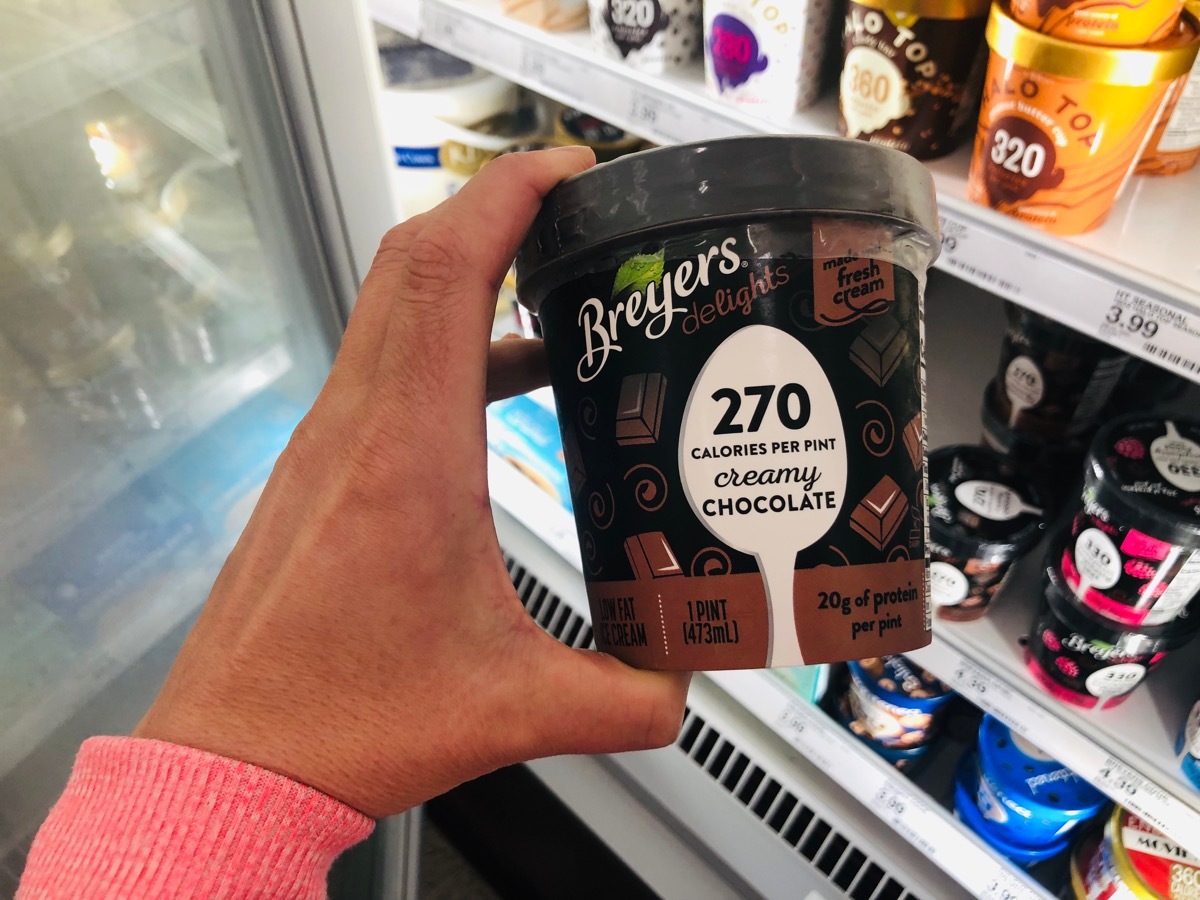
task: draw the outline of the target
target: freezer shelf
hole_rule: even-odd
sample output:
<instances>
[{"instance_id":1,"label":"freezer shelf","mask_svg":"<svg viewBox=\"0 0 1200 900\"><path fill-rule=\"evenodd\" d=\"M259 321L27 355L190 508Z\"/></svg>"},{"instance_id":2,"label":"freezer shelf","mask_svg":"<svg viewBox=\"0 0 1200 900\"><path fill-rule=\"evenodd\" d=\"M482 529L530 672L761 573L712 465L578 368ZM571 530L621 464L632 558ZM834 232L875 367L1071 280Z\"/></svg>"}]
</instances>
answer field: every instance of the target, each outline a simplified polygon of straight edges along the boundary
<instances>
[{"instance_id":1,"label":"freezer shelf","mask_svg":"<svg viewBox=\"0 0 1200 900\"><path fill-rule=\"evenodd\" d=\"M1200 196L1200 170L1169 178L1134 178L1107 222L1097 231L1074 238L1060 238L1039 232L965 199L969 147L929 165L937 187L944 234L939 268L1200 383L1200 278L1189 243L1190 229L1178 225L1193 220L1195 196ZM573 105L662 144L754 133L836 134L836 97L827 97L811 108L783 121L766 121L725 105L707 94L700 67L683 75L649 76L596 55L587 32L547 33L503 16L497 0L369 0L373 18L557 100Z\"/></svg>"},{"instance_id":2,"label":"freezer shelf","mask_svg":"<svg viewBox=\"0 0 1200 900\"><path fill-rule=\"evenodd\" d=\"M1182 775L1175 742L1197 693L1196 678L1198 671L1194 654L1185 649L1169 656L1123 704L1107 710L1083 710L1064 703L1043 692L1026 669L1021 639L1027 634L1040 592L1040 556L1035 553L1021 563L983 618L971 623L937 623L933 645L908 655L971 701L1044 749L1115 800L1188 847L1200 847L1200 795Z\"/></svg>"}]
</instances>

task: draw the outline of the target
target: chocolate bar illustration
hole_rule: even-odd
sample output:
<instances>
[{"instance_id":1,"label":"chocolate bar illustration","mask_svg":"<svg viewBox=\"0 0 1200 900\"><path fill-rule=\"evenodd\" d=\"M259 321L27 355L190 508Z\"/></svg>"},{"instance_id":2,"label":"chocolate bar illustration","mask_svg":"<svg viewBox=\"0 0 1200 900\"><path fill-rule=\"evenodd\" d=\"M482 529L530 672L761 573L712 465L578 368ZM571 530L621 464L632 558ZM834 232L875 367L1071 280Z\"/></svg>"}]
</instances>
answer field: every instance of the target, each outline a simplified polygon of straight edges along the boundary
<instances>
[{"instance_id":1,"label":"chocolate bar illustration","mask_svg":"<svg viewBox=\"0 0 1200 900\"><path fill-rule=\"evenodd\" d=\"M879 386L885 385L895 372L903 358L909 338L895 317L889 314L875 316L853 342L850 348L850 359Z\"/></svg>"},{"instance_id":2,"label":"chocolate bar illustration","mask_svg":"<svg viewBox=\"0 0 1200 900\"><path fill-rule=\"evenodd\" d=\"M631 536L627 538L624 545L627 556L638 580L647 580L664 577L682 575L682 570L663 532L650 532Z\"/></svg>"},{"instance_id":3,"label":"chocolate bar illustration","mask_svg":"<svg viewBox=\"0 0 1200 900\"><path fill-rule=\"evenodd\" d=\"M659 373L626 375L621 383L616 416L616 439L618 444L629 445L655 443L658 438L661 421L663 399L665 394L666 378Z\"/></svg>"},{"instance_id":4,"label":"chocolate bar illustration","mask_svg":"<svg viewBox=\"0 0 1200 900\"><path fill-rule=\"evenodd\" d=\"M898 484L889 476L885 475L859 503L852 513L850 523L853 529L878 549L882 550L894 535L902 520L909 510L907 499Z\"/></svg>"},{"instance_id":5,"label":"chocolate bar illustration","mask_svg":"<svg viewBox=\"0 0 1200 900\"><path fill-rule=\"evenodd\" d=\"M922 433L921 413L917 413L908 423L903 430L902 435L903 442L915 470L921 469L923 460Z\"/></svg>"},{"instance_id":6,"label":"chocolate bar illustration","mask_svg":"<svg viewBox=\"0 0 1200 900\"><path fill-rule=\"evenodd\" d=\"M564 461L567 473L571 497L577 496L586 484L586 471L583 466L578 440L573 427L567 427L564 431L564 439L563 443Z\"/></svg>"}]
</instances>

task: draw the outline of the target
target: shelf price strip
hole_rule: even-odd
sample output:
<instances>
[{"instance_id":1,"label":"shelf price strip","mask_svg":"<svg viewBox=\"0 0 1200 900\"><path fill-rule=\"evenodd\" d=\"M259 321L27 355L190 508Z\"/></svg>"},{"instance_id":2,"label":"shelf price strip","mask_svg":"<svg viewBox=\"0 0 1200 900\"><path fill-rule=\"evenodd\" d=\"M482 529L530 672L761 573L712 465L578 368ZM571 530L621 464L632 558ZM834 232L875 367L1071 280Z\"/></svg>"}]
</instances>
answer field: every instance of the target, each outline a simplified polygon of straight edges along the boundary
<instances>
[{"instance_id":1,"label":"shelf price strip","mask_svg":"<svg viewBox=\"0 0 1200 900\"><path fill-rule=\"evenodd\" d=\"M1113 278L1101 276L1066 260L1040 253L1017 241L949 214L941 216L942 247L937 266L981 287L1061 321L1075 329L1144 358L1183 377L1200 382L1200 316L1171 304L1142 296ZM1085 298L1090 302L1063 302L1070 298Z\"/></svg>"},{"instance_id":2,"label":"shelf price strip","mask_svg":"<svg viewBox=\"0 0 1200 900\"><path fill-rule=\"evenodd\" d=\"M880 771L886 764L874 765L867 755L871 752L810 704L798 702L766 672L721 672L708 676L846 790L970 891L989 900L1026 900L1044 895L1024 883L992 855L963 834L960 828L919 794L901 775Z\"/></svg>"},{"instance_id":3,"label":"shelf price strip","mask_svg":"<svg viewBox=\"0 0 1200 900\"><path fill-rule=\"evenodd\" d=\"M952 649L941 639L931 646L911 654L914 659L976 705L1000 719L1011 728L1051 753L1080 776L1152 825L1183 843L1200 832L1200 813L1087 738L1045 708Z\"/></svg>"}]
</instances>

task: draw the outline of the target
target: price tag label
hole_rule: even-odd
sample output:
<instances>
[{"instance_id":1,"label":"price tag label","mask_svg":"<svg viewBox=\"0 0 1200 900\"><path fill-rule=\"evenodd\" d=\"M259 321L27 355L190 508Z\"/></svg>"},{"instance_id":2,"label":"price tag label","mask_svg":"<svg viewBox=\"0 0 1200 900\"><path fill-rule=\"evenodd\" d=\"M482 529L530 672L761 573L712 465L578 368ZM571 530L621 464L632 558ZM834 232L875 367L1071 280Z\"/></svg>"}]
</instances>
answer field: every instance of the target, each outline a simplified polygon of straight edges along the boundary
<instances>
[{"instance_id":1,"label":"price tag label","mask_svg":"<svg viewBox=\"0 0 1200 900\"><path fill-rule=\"evenodd\" d=\"M1096 772L1093 783L1123 806L1129 809L1154 826L1166 832L1176 832L1179 819L1173 815L1169 823L1160 812L1169 814L1180 804L1161 787L1147 779L1119 760L1108 756Z\"/></svg>"},{"instance_id":2,"label":"price tag label","mask_svg":"<svg viewBox=\"0 0 1200 900\"><path fill-rule=\"evenodd\" d=\"M1175 371L1194 380L1200 375L1200 317L1192 316L1165 304L1151 300L1128 290L1115 289L1109 303L1096 325L1096 333L1102 339L1119 346L1126 346L1139 350L1156 364Z\"/></svg>"},{"instance_id":3,"label":"price tag label","mask_svg":"<svg viewBox=\"0 0 1200 900\"><path fill-rule=\"evenodd\" d=\"M378 21L411 37L419 37L422 18L422 13L420 0L390 0L390 2L378 4L371 4L371 15Z\"/></svg>"},{"instance_id":4,"label":"price tag label","mask_svg":"<svg viewBox=\"0 0 1200 900\"><path fill-rule=\"evenodd\" d=\"M952 216L941 215L939 219L942 241L941 252L936 262L937 266L979 286L1015 300L1026 292L1013 273L1027 271L1029 263L1038 261L1038 255L1016 243L989 233L984 230Z\"/></svg>"},{"instance_id":5,"label":"price tag label","mask_svg":"<svg viewBox=\"0 0 1200 900\"><path fill-rule=\"evenodd\" d=\"M420 34L425 41L432 43L454 43L457 35L456 20L439 8L427 6L422 11L421 29Z\"/></svg>"},{"instance_id":6,"label":"price tag label","mask_svg":"<svg viewBox=\"0 0 1200 900\"><path fill-rule=\"evenodd\" d=\"M676 143L727 136L745 132L744 128L716 117L703 110L683 101L635 88L631 93L629 116L632 130L638 130L662 143Z\"/></svg>"},{"instance_id":7,"label":"price tag label","mask_svg":"<svg viewBox=\"0 0 1200 900\"><path fill-rule=\"evenodd\" d=\"M882 785L872 797L871 805L877 815L895 825L904 820L906 813L911 817L917 809L916 800L910 791L898 783L889 780Z\"/></svg>"},{"instance_id":8,"label":"price tag label","mask_svg":"<svg viewBox=\"0 0 1200 900\"><path fill-rule=\"evenodd\" d=\"M1039 896L1028 886L1021 883L1013 873L1002 867L998 867L992 876L984 886L981 895L982 900L1025 900Z\"/></svg>"},{"instance_id":9,"label":"price tag label","mask_svg":"<svg viewBox=\"0 0 1200 900\"><path fill-rule=\"evenodd\" d=\"M525 81L532 81L561 96L571 99L581 97L579 86L586 83L587 75L583 70L579 61L559 52L534 45L524 45L521 52L520 72Z\"/></svg>"},{"instance_id":10,"label":"price tag label","mask_svg":"<svg viewBox=\"0 0 1200 900\"><path fill-rule=\"evenodd\" d=\"M652 134L657 138L663 138L667 137L662 130L662 125L669 117L666 109L667 105L661 97L637 89L631 92L631 101L629 109L629 118L634 131L640 130L645 133ZM679 140L676 135L667 140Z\"/></svg>"},{"instance_id":11,"label":"price tag label","mask_svg":"<svg viewBox=\"0 0 1200 900\"><path fill-rule=\"evenodd\" d=\"M776 731L811 760L822 767L828 768L831 763L831 752L836 746L836 742L829 740L826 734L826 727L820 713L805 705L789 702L780 714L776 722Z\"/></svg>"}]
</instances>

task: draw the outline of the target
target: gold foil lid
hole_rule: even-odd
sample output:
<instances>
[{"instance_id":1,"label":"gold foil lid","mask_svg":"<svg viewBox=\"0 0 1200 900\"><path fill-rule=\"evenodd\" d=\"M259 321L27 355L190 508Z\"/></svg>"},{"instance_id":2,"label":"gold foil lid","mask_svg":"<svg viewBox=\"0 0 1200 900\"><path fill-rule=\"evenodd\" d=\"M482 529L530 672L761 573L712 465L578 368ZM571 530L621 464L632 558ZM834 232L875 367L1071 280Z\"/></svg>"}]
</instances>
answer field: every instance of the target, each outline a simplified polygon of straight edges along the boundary
<instances>
[{"instance_id":1,"label":"gold foil lid","mask_svg":"<svg viewBox=\"0 0 1200 900\"><path fill-rule=\"evenodd\" d=\"M992 0L853 0L857 4L889 13L910 17L946 19L965 19L981 17L987 15Z\"/></svg>"},{"instance_id":2,"label":"gold foil lid","mask_svg":"<svg viewBox=\"0 0 1200 900\"><path fill-rule=\"evenodd\" d=\"M1127 811L1117 804L1108 820L1102 840L1107 842L1111 850L1111 858L1122 884L1128 891L1140 900L1158 900L1159 895L1152 890L1141 878L1127 852L1123 842L1123 822Z\"/></svg>"},{"instance_id":3,"label":"gold foil lid","mask_svg":"<svg viewBox=\"0 0 1200 900\"><path fill-rule=\"evenodd\" d=\"M1189 11L1185 11L1171 37L1142 48L1118 48L1070 42L1043 34L1019 24L1010 15L1006 3L995 2L985 31L988 46L1001 57L1027 69L1054 76L1115 85L1142 86L1173 79L1189 73L1200 49L1200 21Z\"/></svg>"}]
</instances>

